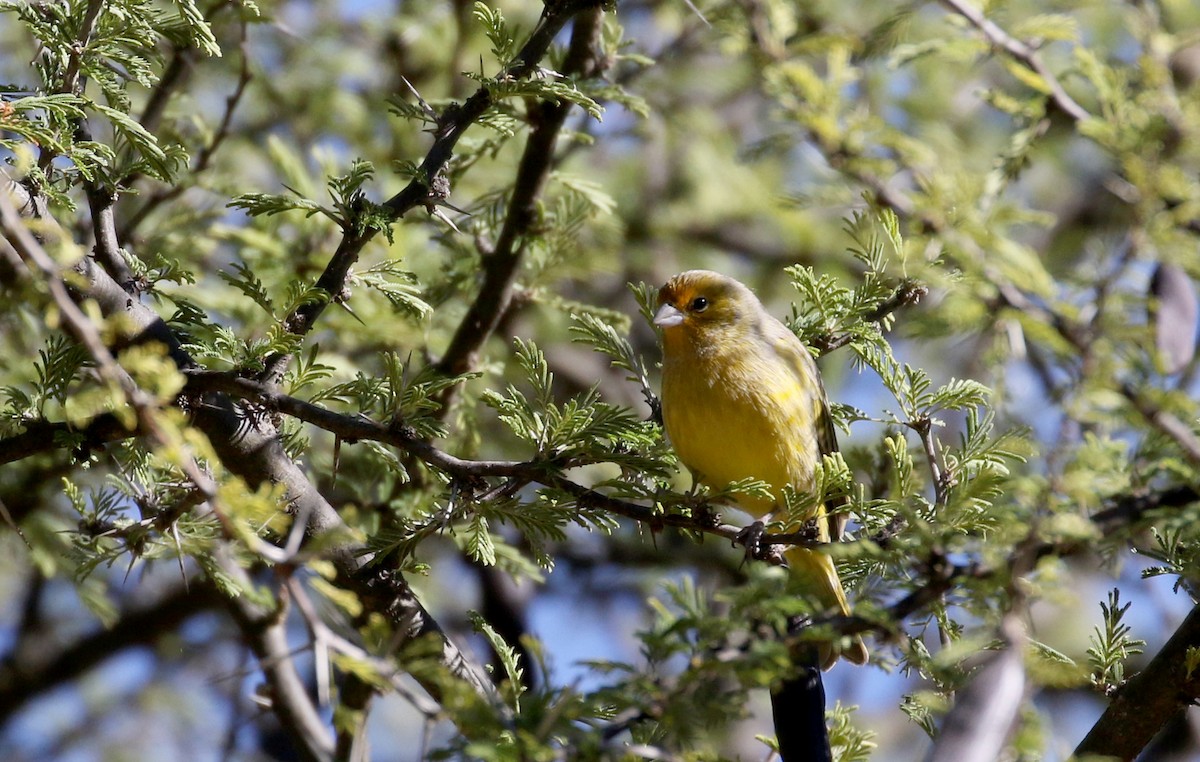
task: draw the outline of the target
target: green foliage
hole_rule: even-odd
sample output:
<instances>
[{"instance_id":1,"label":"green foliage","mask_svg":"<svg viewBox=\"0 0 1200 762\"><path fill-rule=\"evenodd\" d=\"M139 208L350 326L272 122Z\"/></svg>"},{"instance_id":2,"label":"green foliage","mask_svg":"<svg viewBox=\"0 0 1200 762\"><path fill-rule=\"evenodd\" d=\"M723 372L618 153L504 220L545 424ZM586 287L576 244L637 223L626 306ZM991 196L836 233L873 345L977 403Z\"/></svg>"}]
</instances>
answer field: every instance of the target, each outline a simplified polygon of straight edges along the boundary
<instances>
[{"instance_id":1,"label":"green foliage","mask_svg":"<svg viewBox=\"0 0 1200 762\"><path fill-rule=\"evenodd\" d=\"M523 670L518 666L518 655L515 649L505 643L498 633L488 623L481 615L472 612L471 622L476 631L484 636L495 652L499 655L503 672L502 680L504 686L506 703L515 711L520 711L520 696L527 691L522 681Z\"/></svg>"},{"instance_id":2,"label":"green foliage","mask_svg":"<svg viewBox=\"0 0 1200 762\"><path fill-rule=\"evenodd\" d=\"M498 103L523 97L549 101L570 103L579 107L598 121L604 110L598 102L580 89L575 83L553 71L544 70L539 77L519 79L510 75L508 69L513 66L518 47L517 37L506 22L501 10L491 8L483 2L476 2L473 7L473 15L483 28L492 45L491 52L504 72L493 78L480 73L466 71L465 75L481 83L494 101ZM511 134L511 129L501 127L500 132ZM496 122L488 122L489 126L497 128Z\"/></svg>"},{"instance_id":3,"label":"green foliage","mask_svg":"<svg viewBox=\"0 0 1200 762\"><path fill-rule=\"evenodd\" d=\"M855 706L846 707L838 701L833 708L826 711L829 725L830 743L836 760L840 762L859 762L869 759L873 750L877 748L875 741L876 733L854 727L852 720L855 711L859 708Z\"/></svg>"},{"instance_id":4,"label":"green foliage","mask_svg":"<svg viewBox=\"0 0 1200 762\"><path fill-rule=\"evenodd\" d=\"M157 46L160 35L212 57L222 53L200 9L190 0L177 0L170 9L140 0L121 0L97 5L85 13L86 3L40 4L13 2L0 3L0 13L13 15L41 48L33 64L39 80L36 86L5 103L0 112L0 124L17 139L5 138L0 144L14 152L22 142L35 144L66 160L43 175L45 164L38 171L46 185L61 190L79 179L112 187L123 177L142 172L168 182L186 165L187 155L180 144L164 144L133 115L129 86L148 88L158 83L161 54ZM112 133L112 143L95 140L75 129L84 119L105 125ZM104 102L86 95L81 86L85 82L95 86ZM55 199L65 203L67 195L55 193Z\"/></svg>"},{"instance_id":5,"label":"green foliage","mask_svg":"<svg viewBox=\"0 0 1200 762\"><path fill-rule=\"evenodd\" d=\"M383 206L369 202L362 192L362 186L374 176L374 168L370 163L362 160L355 160L347 174L331 177L328 181L328 190L333 206L325 206L306 198L298 191L292 191L292 195L256 193L241 194L232 200L228 206L241 209L253 216L270 216L297 210L306 212L307 217L320 214L333 221L345 230L361 237L369 232L383 232L392 243L391 230L392 216Z\"/></svg>"},{"instance_id":6,"label":"green foliage","mask_svg":"<svg viewBox=\"0 0 1200 762\"><path fill-rule=\"evenodd\" d=\"M424 319L430 315L433 308L421 298L421 291L415 274L403 269L399 260L388 260L372 266L355 275L355 280L382 294L396 313L415 319Z\"/></svg>"},{"instance_id":7,"label":"green foliage","mask_svg":"<svg viewBox=\"0 0 1200 762\"><path fill-rule=\"evenodd\" d=\"M1083 684L1109 695L1134 676L1127 664L1142 648L1124 617L1156 599L1122 576L1084 653L1075 592L1097 577L1110 581L1134 553L1185 591L1200 577L1200 523L1196 367L1165 378L1155 365L1147 274L1159 263L1178 263L1194 281L1200 201L1200 81L1194 61L1198 12L1183 2L1048 8L1026 0L978 6L987 24L950 4L788 3L706 4L703 21L686 3L602 7L595 27L565 22L544 55L522 55L531 31L577 3L408 3L362 15L341 3L0 1L0 145L5 175L49 203L28 226L64 269L60 278L121 367L115 377L66 322L42 272L1 251L0 507L23 532L1 569L8 608L45 620L29 580L72 591L89 616L112 625L142 603L143 581L199 572L230 600L251 599L291 624L305 616L295 584L316 591L325 609L287 647L312 651L340 681L331 714L348 743L369 713L348 701L354 681L408 698L423 721L458 728L414 753L430 759L720 759L764 753L743 722L759 705L749 696L788 675L787 620L811 617L800 639L828 638L848 623L788 593L785 574L726 545L745 518L730 503L768 488L751 477L716 490L689 484L659 426L652 316L658 283L677 270L708 266L747 281L821 359L844 449L825 458L813 484L789 491L768 532L828 501L846 505L850 541L830 548L874 660L852 679L869 692L894 673L910 680L900 707L853 709L834 699L828 718L836 759L894 758L897 720L938 739L940 721L1006 620L1037 624L1026 661L1031 685L1073 699ZM561 643L507 635L476 575L514 583L545 612L569 596L615 651L570 687L551 669ZM395 618L409 595L448 632L494 652L494 696L454 676L439 637L408 637L427 622ZM1005 756L1035 759L1066 730L1026 701ZM213 647L250 642L259 630L233 619ZM565 127L548 137L544 103L566 108ZM279 470L247 474L246 462L269 450ZM306 496L331 508L321 525L298 508ZM164 321L130 320L122 305L152 308ZM373 598L348 580L396 583ZM169 330L174 354L139 342ZM105 721L83 737L103 756ZM141 714L164 701L108 702ZM54 619L65 639L92 626ZM412 676L436 699L408 696ZM531 155L534 134L554 152ZM188 655L212 668L205 648Z\"/></svg>"},{"instance_id":8,"label":"green foliage","mask_svg":"<svg viewBox=\"0 0 1200 762\"><path fill-rule=\"evenodd\" d=\"M54 402L61 406L65 404L74 384L88 363L88 357L81 347L60 335L53 335L48 337L44 348L38 351L38 358L33 367L34 378L28 386L10 386L0 389L0 394L4 399L3 419L12 424L46 415L48 403Z\"/></svg>"},{"instance_id":9,"label":"green foliage","mask_svg":"<svg viewBox=\"0 0 1200 762\"><path fill-rule=\"evenodd\" d=\"M352 381L327 387L310 398L313 402L332 400L352 406L357 412L410 428L418 437L431 437L442 436L443 428L437 413L440 406L436 399L440 393L477 374L469 374L459 377L444 377L429 366L413 371L401 357L393 353L382 356L382 373L376 377L361 373Z\"/></svg>"},{"instance_id":10,"label":"green foliage","mask_svg":"<svg viewBox=\"0 0 1200 762\"><path fill-rule=\"evenodd\" d=\"M579 107L595 120L600 120L604 111L603 107L595 100L580 89L571 81L549 77L535 80L503 78L490 78L482 76L470 75L485 87L495 101L504 101L519 98L531 98L572 104Z\"/></svg>"},{"instance_id":11,"label":"green foliage","mask_svg":"<svg viewBox=\"0 0 1200 762\"><path fill-rule=\"evenodd\" d=\"M504 395L488 390L483 395L484 402L497 411L500 418L517 437L534 447L538 459L553 460L566 467L608 462L647 475L663 475L667 472L656 452L646 450L662 442L658 427L639 419L630 411L602 401L595 389L560 405L554 401L553 378L543 354L534 344L517 339L514 343L516 360L532 389L532 399L510 384Z\"/></svg>"},{"instance_id":12,"label":"green foliage","mask_svg":"<svg viewBox=\"0 0 1200 762\"><path fill-rule=\"evenodd\" d=\"M492 52L502 68L508 68L517 49L517 41L515 36L508 28L502 12L498 9L493 9L483 2L475 2L472 11L475 18L483 27L492 45Z\"/></svg>"},{"instance_id":13,"label":"green foliage","mask_svg":"<svg viewBox=\"0 0 1200 762\"><path fill-rule=\"evenodd\" d=\"M1125 662L1131 656L1142 653L1145 641L1131 637L1132 628L1122 620L1133 603L1120 604L1120 589L1114 588L1108 595L1107 604L1101 603L1103 628L1097 626L1089 639L1092 645L1087 650L1088 661L1092 669L1090 681L1095 688L1106 695L1113 695L1125 682Z\"/></svg>"}]
</instances>

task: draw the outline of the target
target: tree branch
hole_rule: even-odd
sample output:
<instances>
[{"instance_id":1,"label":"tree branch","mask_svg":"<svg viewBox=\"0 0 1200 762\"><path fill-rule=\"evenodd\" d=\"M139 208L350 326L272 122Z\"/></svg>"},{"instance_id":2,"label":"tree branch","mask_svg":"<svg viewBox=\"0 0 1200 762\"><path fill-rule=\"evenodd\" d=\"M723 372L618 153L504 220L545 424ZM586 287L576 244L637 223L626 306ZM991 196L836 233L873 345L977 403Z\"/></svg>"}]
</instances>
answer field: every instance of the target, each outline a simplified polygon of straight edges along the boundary
<instances>
[{"instance_id":1,"label":"tree branch","mask_svg":"<svg viewBox=\"0 0 1200 762\"><path fill-rule=\"evenodd\" d=\"M299 675L292 657L293 651L287 640L286 611L288 599L285 587L281 587L278 609L270 609L254 602L246 594L227 597L226 605L258 661L268 688L271 708L296 744L300 756L307 762L332 762L334 750L332 733L320 715L306 685ZM240 589L251 590L252 584L246 573L228 551L228 546L218 546L213 555L215 565L238 584Z\"/></svg>"},{"instance_id":2,"label":"tree branch","mask_svg":"<svg viewBox=\"0 0 1200 762\"><path fill-rule=\"evenodd\" d=\"M1168 411L1164 410L1149 399L1130 383L1121 384L1120 391L1144 419L1160 432L1175 442L1188 460L1193 466L1200 467L1200 440L1190 426Z\"/></svg>"},{"instance_id":3,"label":"tree branch","mask_svg":"<svg viewBox=\"0 0 1200 762\"><path fill-rule=\"evenodd\" d=\"M90 420L86 425L76 427L66 422L51 422L44 420L30 421L24 424L24 432L5 438L0 438L0 465L20 460L38 454L62 448L68 445L79 451L91 450L104 444L133 436L136 432L130 429L114 413L103 413Z\"/></svg>"},{"instance_id":4,"label":"tree branch","mask_svg":"<svg viewBox=\"0 0 1200 762\"><path fill-rule=\"evenodd\" d=\"M114 192L95 183L85 183L85 190L91 214L95 243L93 255L100 264L126 292L133 293L137 286L136 280L121 251L117 235L114 210L116 197Z\"/></svg>"},{"instance_id":5,"label":"tree branch","mask_svg":"<svg viewBox=\"0 0 1200 762\"><path fill-rule=\"evenodd\" d=\"M504 223L493 250L483 258L484 278L479 292L463 318L438 366L441 372L449 376L461 375L474 367L478 351L493 333L511 301L513 281L526 249L529 231L536 222L536 201L554 164L556 140L573 105L568 102L542 102L530 107L531 132L520 161ZM592 76L597 65L595 48L599 34L601 13L598 8L579 16L575 21L564 70L567 75ZM444 405L456 387L450 387L443 401Z\"/></svg>"},{"instance_id":6,"label":"tree branch","mask_svg":"<svg viewBox=\"0 0 1200 762\"><path fill-rule=\"evenodd\" d=\"M438 116L434 142L421 164L419 175L411 180L406 187L382 204L397 220L414 207L439 201L436 180L452 156L455 146L466 130L493 105L493 98L486 86L480 86L463 104L451 104ZM556 36L570 19L582 10L601 7L602 0L547 0L540 20L515 58L498 76L502 79L523 79L534 73ZM346 230L336 250L315 285L331 296L343 292L350 269L357 260L363 248L376 234L374 230L361 232ZM290 332L303 336L311 330L327 305L326 301L309 302L297 308L284 322ZM278 355L268 359L261 378L275 382L281 378L289 362L288 356Z\"/></svg>"},{"instance_id":7,"label":"tree branch","mask_svg":"<svg viewBox=\"0 0 1200 762\"><path fill-rule=\"evenodd\" d=\"M139 426L160 450L183 449L174 463L207 499L230 538L237 536L218 506L216 483L184 448L179 448L160 424L156 403L122 369L102 340L96 327L73 300L55 262L20 220L8 194L0 192L0 230L4 232L6 246L11 246L31 268L42 275L68 332L85 347L105 381L120 390L126 402L135 412ZM290 660L285 625L244 595L231 595L226 598L227 605L259 659L263 673L272 692L273 706L280 720L299 741L302 755L313 762L332 760L332 742L322 720L310 702ZM252 588L241 567L232 558L227 544L217 544L213 550L215 561L224 574L240 581L244 591ZM262 554L275 548L251 536L252 549ZM103 275L116 290L121 288L107 276ZM103 272L90 268L98 279ZM222 443L214 442L219 452ZM125 304L136 304L131 298Z\"/></svg>"},{"instance_id":8,"label":"tree branch","mask_svg":"<svg viewBox=\"0 0 1200 762\"><path fill-rule=\"evenodd\" d=\"M361 415L340 414L318 405L282 393L267 383L241 377L231 373L190 369L183 371L189 379L186 392L222 392L291 416L334 434L345 442L366 441L383 442L404 450L420 458L429 464L446 472L466 477L503 476L528 476L547 467L544 463L513 461L473 461L461 459L439 450L431 444L420 439L400 421L391 426L386 426Z\"/></svg>"},{"instance_id":9,"label":"tree branch","mask_svg":"<svg viewBox=\"0 0 1200 762\"><path fill-rule=\"evenodd\" d=\"M1026 43L1014 38L993 22L986 18L982 12L964 0L941 0L942 4L965 19L982 32L991 43L1034 72L1045 82L1053 104L1074 121L1081 121L1090 118L1091 114L1074 100L1065 90L1055 75L1045 66L1036 50Z\"/></svg>"},{"instance_id":10,"label":"tree branch","mask_svg":"<svg viewBox=\"0 0 1200 762\"><path fill-rule=\"evenodd\" d=\"M472 460L459 458L443 451L419 437L402 425L385 426L360 415L344 415L284 394L264 383L238 377L231 374L197 370L187 372L189 386L204 390L219 390L245 399L254 404L295 417L332 433L345 441L379 441L401 449L432 467L458 478L509 477L563 490L587 507L605 510L656 527L670 526L719 536L734 541L741 536L743 527L721 523L713 513L701 511L701 516L665 512L608 496L561 477L562 468L587 464L583 462ZM1158 490L1136 490L1109 499L1105 507L1090 518L1103 536L1109 536L1146 520L1155 511L1181 508L1200 500L1200 489L1190 485L1179 485ZM791 533L767 533L758 541L765 545L794 545L817 547L823 544L802 531ZM1035 557L1074 552L1075 545L1043 543L1031 549ZM899 530L892 529L872 541L885 542Z\"/></svg>"},{"instance_id":11,"label":"tree branch","mask_svg":"<svg viewBox=\"0 0 1200 762\"><path fill-rule=\"evenodd\" d=\"M224 394L207 394L191 409L193 423L207 436L225 468L243 478L252 488L267 482L283 485L286 503L297 516L306 517L308 534L317 535L340 530L343 525L337 513L285 452L271 424ZM343 584L380 608L370 609L383 613L398 631L397 650L419 636L433 636L442 642L442 664L452 674L489 699L495 696L491 683L445 635L414 594L403 576L380 565L367 566L368 556L358 544L343 542L325 550L338 566ZM85 259L77 267L81 282L76 286L82 297L95 301L104 316L122 315L135 332L130 342L156 341L165 345L181 371L197 366L165 322L149 308L127 295L111 277ZM13 222L10 195L27 215L43 207L23 188L0 173L0 210L5 210L5 235L19 239L23 247L40 248L23 226ZM286 641L282 632L268 628L250 628L248 636L257 639L256 652L269 653ZM228 600L234 614L247 626L258 620L255 612L243 608L244 596ZM304 722L305 712L284 707L276 709L284 722ZM62 232L47 215L39 220L40 230L62 237ZM278 675L281 695L291 695L287 675ZM441 695L441 687L434 681L423 684L436 698ZM297 727L298 736L316 742L316 736ZM83 324L80 336L87 342L94 338ZM99 346L96 354L112 359L106 346ZM68 296L66 314L79 311ZM318 757L325 752L319 744L309 750ZM43 271L57 273L52 263L44 263ZM272 679L269 663L263 665L266 674ZM118 368L113 368L115 377L124 373ZM52 288L61 278L49 279ZM259 550L269 550L264 541ZM236 563L227 572L237 571Z\"/></svg>"},{"instance_id":12,"label":"tree branch","mask_svg":"<svg viewBox=\"0 0 1200 762\"><path fill-rule=\"evenodd\" d=\"M1200 647L1200 606L1196 606L1147 667L1129 680L1117 693L1104 713L1075 750L1075 756L1094 755L1132 761L1168 722L1200 700L1200 672L1187 669L1189 650Z\"/></svg>"},{"instance_id":13,"label":"tree branch","mask_svg":"<svg viewBox=\"0 0 1200 762\"><path fill-rule=\"evenodd\" d=\"M61 649L51 650L55 641L36 628L17 641L0 664L0 717L9 718L28 701L78 677L85 672L130 647L152 643L190 617L215 606L222 600L210 583L192 579L186 587L178 587L152 604L126 611L111 627L102 628Z\"/></svg>"}]
</instances>

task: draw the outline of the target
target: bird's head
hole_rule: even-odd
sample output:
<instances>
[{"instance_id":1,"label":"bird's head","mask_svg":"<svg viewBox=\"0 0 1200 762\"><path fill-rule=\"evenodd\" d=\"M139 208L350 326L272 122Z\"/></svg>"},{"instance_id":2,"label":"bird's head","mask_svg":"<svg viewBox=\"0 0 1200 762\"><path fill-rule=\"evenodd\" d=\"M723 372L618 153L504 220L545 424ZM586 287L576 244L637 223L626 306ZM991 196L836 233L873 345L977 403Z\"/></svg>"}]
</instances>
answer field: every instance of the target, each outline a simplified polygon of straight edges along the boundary
<instances>
[{"instance_id":1,"label":"bird's head","mask_svg":"<svg viewBox=\"0 0 1200 762\"><path fill-rule=\"evenodd\" d=\"M658 307L653 323L664 330L664 336L681 335L692 335L729 328L745 323L754 315L758 300L748 288L736 280L712 271L692 270L675 275L659 290Z\"/></svg>"}]
</instances>

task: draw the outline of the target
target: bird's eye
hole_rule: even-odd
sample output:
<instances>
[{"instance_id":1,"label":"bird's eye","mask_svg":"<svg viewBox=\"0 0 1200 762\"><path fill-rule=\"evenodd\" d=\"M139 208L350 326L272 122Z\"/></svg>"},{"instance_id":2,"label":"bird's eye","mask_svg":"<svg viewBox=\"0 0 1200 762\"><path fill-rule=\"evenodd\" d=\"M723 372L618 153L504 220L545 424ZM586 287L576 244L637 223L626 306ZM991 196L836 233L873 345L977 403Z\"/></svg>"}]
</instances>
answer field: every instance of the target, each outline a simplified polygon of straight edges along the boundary
<instances>
[{"instance_id":1,"label":"bird's eye","mask_svg":"<svg viewBox=\"0 0 1200 762\"><path fill-rule=\"evenodd\" d=\"M693 299L690 305L690 310L697 312L703 312L709 305L708 300L704 297L700 296Z\"/></svg>"}]
</instances>

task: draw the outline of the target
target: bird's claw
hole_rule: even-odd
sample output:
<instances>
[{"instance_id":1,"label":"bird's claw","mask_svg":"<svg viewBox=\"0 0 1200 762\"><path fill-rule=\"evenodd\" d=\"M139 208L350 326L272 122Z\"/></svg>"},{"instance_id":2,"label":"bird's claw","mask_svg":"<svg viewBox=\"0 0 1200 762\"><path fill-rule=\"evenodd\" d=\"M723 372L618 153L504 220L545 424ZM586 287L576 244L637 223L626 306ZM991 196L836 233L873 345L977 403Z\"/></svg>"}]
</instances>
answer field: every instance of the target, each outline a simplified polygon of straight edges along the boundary
<instances>
[{"instance_id":1,"label":"bird's claw","mask_svg":"<svg viewBox=\"0 0 1200 762\"><path fill-rule=\"evenodd\" d=\"M735 545L741 544L745 549L746 557L761 560L767 552L767 547L763 545L762 539L766 532L764 522L757 520L740 530L733 540Z\"/></svg>"}]
</instances>

